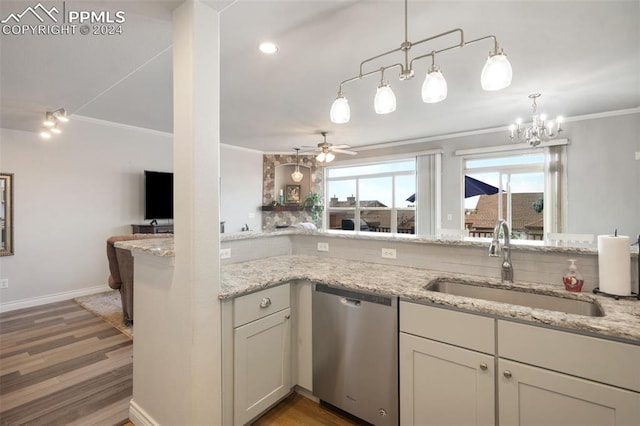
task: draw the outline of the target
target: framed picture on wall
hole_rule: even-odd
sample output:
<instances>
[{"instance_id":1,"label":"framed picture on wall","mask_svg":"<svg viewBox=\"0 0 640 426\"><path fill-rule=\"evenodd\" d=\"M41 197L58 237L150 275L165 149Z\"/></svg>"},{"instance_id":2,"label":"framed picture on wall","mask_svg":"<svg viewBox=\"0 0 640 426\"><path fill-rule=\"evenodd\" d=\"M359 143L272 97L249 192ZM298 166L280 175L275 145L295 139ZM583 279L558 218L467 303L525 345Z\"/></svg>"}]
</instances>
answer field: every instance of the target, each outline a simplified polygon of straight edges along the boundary
<instances>
[{"instance_id":1,"label":"framed picture on wall","mask_svg":"<svg viewBox=\"0 0 640 426\"><path fill-rule=\"evenodd\" d=\"M299 204L301 201L301 197L300 193L301 189L301 185L285 185L285 204Z\"/></svg>"}]
</instances>

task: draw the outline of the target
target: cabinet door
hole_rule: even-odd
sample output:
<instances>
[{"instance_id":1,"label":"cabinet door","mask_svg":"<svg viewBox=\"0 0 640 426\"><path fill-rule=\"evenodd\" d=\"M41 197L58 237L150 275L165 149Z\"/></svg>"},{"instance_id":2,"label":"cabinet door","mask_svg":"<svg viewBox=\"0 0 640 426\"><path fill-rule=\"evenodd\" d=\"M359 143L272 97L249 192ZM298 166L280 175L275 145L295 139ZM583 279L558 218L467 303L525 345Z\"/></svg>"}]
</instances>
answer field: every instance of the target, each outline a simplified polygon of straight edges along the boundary
<instances>
[{"instance_id":1,"label":"cabinet door","mask_svg":"<svg viewBox=\"0 0 640 426\"><path fill-rule=\"evenodd\" d=\"M291 349L290 336L290 308L281 311L234 329L234 424L241 425L246 423L290 392L291 382L290 353Z\"/></svg>"},{"instance_id":2,"label":"cabinet door","mask_svg":"<svg viewBox=\"0 0 640 426\"><path fill-rule=\"evenodd\" d=\"M501 425L595 425L601 426L612 425L640 425L640 394L563 374L510 361L500 359L498 376L499 386L499 416Z\"/></svg>"},{"instance_id":3,"label":"cabinet door","mask_svg":"<svg viewBox=\"0 0 640 426\"><path fill-rule=\"evenodd\" d=\"M400 425L494 425L495 413L494 357L473 351L403 333L400 333Z\"/></svg>"}]
</instances>

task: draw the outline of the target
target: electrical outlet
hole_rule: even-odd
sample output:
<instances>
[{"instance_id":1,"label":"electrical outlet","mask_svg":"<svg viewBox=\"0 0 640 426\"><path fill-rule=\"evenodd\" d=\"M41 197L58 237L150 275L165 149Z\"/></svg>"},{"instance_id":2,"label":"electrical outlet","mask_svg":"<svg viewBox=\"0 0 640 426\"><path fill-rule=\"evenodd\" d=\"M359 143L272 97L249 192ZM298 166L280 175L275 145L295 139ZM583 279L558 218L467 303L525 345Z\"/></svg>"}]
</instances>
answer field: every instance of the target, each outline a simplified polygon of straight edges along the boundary
<instances>
[{"instance_id":1,"label":"electrical outlet","mask_svg":"<svg viewBox=\"0 0 640 426\"><path fill-rule=\"evenodd\" d=\"M253 219L255 218L255 214L254 212L250 212L248 215L249 219Z\"/></svg>"},{"instance_id":2,"label":"electrical outlet","mask_svg":"<svg viewBox=\"0 0 640 426\"><path fill-rule=\"evenodd\" d=\"M317 251L322 251L327 252L329 251L329 247L328 243L322 243L318 242L317 245Z\"/></svg>"},{"instance_id":3,"label":"electrical outlet","mask_svg":"<svg viewBox=\"0 0 640 426\"><path fill-rule=\"evenodd\" d=\"M396 259L396 249L384 248L382 248L382 252L381 254L382 258L392 259Z\"/></svg>"},{"instance_id":4,"label":"electrical outlet","mask_svg":"<svg viewBox=\"0 0 640 426\"><path fill-rule=\"evenodd\" d=\"M452 214L450 213L448 214L447 215L447 220L450 221L452 220Z\"/></svg>"},{"instance_id":5,"label":"electrical outlet","mask_svg":"<svg viewBox=\"0 0 640 426\"><path fill-rule=\"evenodd\" d=\"M226 259L231 258L231 249L229 248L225 248L227 249L221 249L220 252L220 258L222 259Z\"/></svg>"},{"instance_id":6,"label":"electrical outlet","mask_svg":"<svg viewBox=\"0 0 640 426\"><path fill-rule=\"evenodd\" d=\"M8 288L9 284L9 280L7 279L0 279L0 289L3 289Z\"/></svg>"}]
</instances>

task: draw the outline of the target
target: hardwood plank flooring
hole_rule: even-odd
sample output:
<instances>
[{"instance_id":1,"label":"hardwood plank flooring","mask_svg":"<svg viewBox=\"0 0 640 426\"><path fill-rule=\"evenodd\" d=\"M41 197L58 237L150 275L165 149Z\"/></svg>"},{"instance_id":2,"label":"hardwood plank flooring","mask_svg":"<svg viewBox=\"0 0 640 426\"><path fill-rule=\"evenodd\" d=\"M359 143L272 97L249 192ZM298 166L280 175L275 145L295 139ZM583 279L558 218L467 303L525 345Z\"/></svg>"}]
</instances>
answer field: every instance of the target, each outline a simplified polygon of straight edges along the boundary
<instances>
[{"instance_id":1,"label":"hardwood plank flooring","mask_svg":"<svg viewBox=\"0 0 640 426\"><path fill-rule=\"evenodd\" d=\"M128 419L129 402L132 395L132 340L104 321L70 300L0 314L0 425L103 425L134 426ZM319 405L303 396L294 393L252 424L256 426L351 426L359 423L338 413Z\"/></svg>"},{"instance_id":2,"label":"hardwood plank flooring","mask_svg":"<svg viewBox=\"0 0 640 426\"><path fill-rule=\"evenodd\" d=\"M64 301L0 314L0 425L122 425L127 421L129 403L132 393L132 341L109 324L71 301Z\"/></svg>"},{"instance_id":3,"label":"hardwood plank flooring","mask_svg":"<svg viewBox=\"0 0 640 426\"><path fill-rule=\"evenodd\" d=\"M330 410L299 394L293 393L253 423L252 426L348 426L362 424L344 416L337 412Z\"/></svg>"}]
</instances>

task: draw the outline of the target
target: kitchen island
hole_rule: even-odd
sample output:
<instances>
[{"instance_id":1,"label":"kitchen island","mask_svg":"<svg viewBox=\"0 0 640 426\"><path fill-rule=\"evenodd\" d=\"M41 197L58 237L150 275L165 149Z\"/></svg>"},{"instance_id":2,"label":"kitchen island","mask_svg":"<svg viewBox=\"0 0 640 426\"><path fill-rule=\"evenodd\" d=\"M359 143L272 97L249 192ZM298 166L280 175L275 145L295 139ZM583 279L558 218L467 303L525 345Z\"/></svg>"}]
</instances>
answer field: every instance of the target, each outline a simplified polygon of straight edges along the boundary
<instances>
[{"instance_id":1,"label":"kitchen island","mask_svg":"<svg viewBox=\"0 0 640 426\"><path fill-rule=\"evenodd\" d=\"M506 286L516 290L587 301L598 304L603 316L587 316L458 296L426 290L425 286L437 278L455 279L459 282L481 282L488 287L500 287L500 260L487 257L487 241L445 241L397 236L360 235L287 230L273 233L246 233L222 236L221 247L227 258L220 260L222 266L219 280L212 279L211 284L218 287L217 300L192 300L201 307L220 302L222 317L222 334L220 345L223 355L223 424L241 424L258 415L253 406L233 406L260 387L240 387L234 372L251 371L269 374L282 365L292 369L274 389L284 392L296 385L311 391L310 369L311 303L313 284L318 283L401 298L400 315L410 312L409 305L473 317L471 324L488 321L499 326L501 334L508 333L510 323L517 327L530 327L579 339L596 340L607 346L616 346L621 359L636 356L640 346L640 303L636 300L616 300L588 292L597 284L597 252L592 248L569 248L526 245L514 247L512 253L516 282ZM166 349L166 332L185 311L172 309L172 296L183 284L173 282L174 243L170 238L117 243L120 247L132 249L136 261L136 293L136 343L145 346L144 356L134 357L134 397L132 409L143 420L142 407L133 407L136 400L136 365L144 371L142 382L148 391L170 381L170 370L158 375L159 351ZM560 280L568 257L577 258L586 282L583 294L564 291ZM636 400L640 389L579 372L557 369L569 377L573 375L627 389ZM278 344L266 352L261 349L265 342L274 342L274 335L250 350L236 351L239 347L251 348L251 338L278 329ZM447 330L448 321L422 321L419 316L410 322ZM586 353L590 358L590 365L607 370L607 364L599 361L600 351L592 350ZM624 363L621 371L629 369L627 376L636 381L640 376L635 363ZM489 325L489 336L503 343L513 339L500 338ZM394 259L381 258L381 253L392 249L398 256ZM527 361L553 371L554 365L533 362ZM498 359L498 355L484 349L484 355ZM637 271L632 285L637 286ZM544 340L538 347L548 347ZM429 340L430 333L420 334ZM174 312L170 315L158 307ZM416 350L405 346L405 352ZM637 261L637 251L631 259ZM266 309L256 309L264 303ZM253 352L257 357L245 357Z\"/></svg>"}]
</instances>

